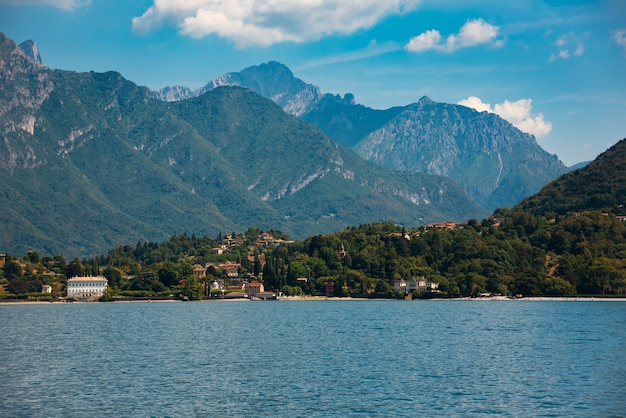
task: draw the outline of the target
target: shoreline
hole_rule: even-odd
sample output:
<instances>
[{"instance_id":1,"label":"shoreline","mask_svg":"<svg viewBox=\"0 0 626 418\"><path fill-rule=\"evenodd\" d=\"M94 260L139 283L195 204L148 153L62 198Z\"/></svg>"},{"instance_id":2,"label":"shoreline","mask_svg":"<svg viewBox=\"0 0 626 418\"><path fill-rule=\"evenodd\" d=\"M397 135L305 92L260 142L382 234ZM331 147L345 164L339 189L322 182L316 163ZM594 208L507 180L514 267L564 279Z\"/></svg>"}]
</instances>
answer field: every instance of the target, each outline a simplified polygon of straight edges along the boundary
<instances>
[{"instance_id":1,"label":"shoreline","mask_svg":"<svg viewBox=\"0 0 626 418\"><path fill-rule=\"evenodd\" d=\"M492 296L490 297L471 297L419 299L414 301L509 301L513 302L536 301L585 302L626 302L626 297L587 296L583 297L572 296L568 297L533 297L511 298L503 296ZM50 301L14 300L0 300L0 305L60 305L83 304L106 303L165 303L188 302L186 301L171 299L161 299L121 300L102 302L68 302ZM364 298L342 297L312 296L285 296L277 298L277 301L373 301L380 300L393 301L398 299L390 298ZM208 299L193 302L251 302L246 298L239 299Z\"/></svg>"}]
</instances>

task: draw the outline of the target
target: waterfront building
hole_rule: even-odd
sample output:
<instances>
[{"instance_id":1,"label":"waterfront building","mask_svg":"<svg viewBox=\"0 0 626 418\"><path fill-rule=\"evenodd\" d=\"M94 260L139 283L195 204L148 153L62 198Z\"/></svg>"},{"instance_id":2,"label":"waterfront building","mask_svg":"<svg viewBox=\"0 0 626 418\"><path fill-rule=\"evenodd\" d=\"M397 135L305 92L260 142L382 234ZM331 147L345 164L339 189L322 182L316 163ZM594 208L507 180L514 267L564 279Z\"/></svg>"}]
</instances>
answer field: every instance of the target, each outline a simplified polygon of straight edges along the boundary
<instances>
[{"instance_id":1,"label":"waterfront building","mask_svg":"<svg viewBox=\"0 0 626 418\"><path fill-rule=\"evenodd\" d=\"M255 281L250 283L246 284L245 289L247 295L250 296L255 296L259 294L260 293L264 292L264 287L262 283Z\"/></svg>"},{"instance_id":2,"label":"waterfront building","mask_svg":"<svg viewBox=\"0 0 626 418\"><path fill-rule=\"evenodd\" d=\"M412 293L417 291L422 292L427 292L438 291L439 283L429 281L422 276L419 277L415 277L408 280L401 279L401 280L394 281L394 292L398 293L401 292L408 293Z\"/></svg>"},{"instance_id":3,"label":"waterfront building","mask_svg":"<svg viewBox=\"0 0 626 418\"><path fill-rule=\"evenodd\" d=\"M105 277L99 276L90 276L86 277L75 277L68 279L67 286L67 294L68 298L71 298L87 300L96 300L103 295L107 287L108 281Z\"/></svg>"}]
</instances>

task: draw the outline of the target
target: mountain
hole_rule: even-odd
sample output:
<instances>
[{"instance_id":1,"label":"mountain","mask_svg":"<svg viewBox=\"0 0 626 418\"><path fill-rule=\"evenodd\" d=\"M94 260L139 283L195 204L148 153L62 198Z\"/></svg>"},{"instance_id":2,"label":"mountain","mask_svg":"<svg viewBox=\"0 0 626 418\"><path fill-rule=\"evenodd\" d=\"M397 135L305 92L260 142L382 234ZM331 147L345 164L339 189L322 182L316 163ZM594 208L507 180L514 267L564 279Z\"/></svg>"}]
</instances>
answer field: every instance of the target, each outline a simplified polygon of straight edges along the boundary
<instances>
[{"instance_id":1,"label":"mountain","mask_svg":"<svg viewBox=\"0 0 626 418\"><path fill-rule=\"evenodd\" d=\"M288 113L298 116L304 112L314 103L320 100L321 96L319 88L294 77L290 69L281 63L272 61L260 65L248 67L240 72L232 72L215 78L202 88L193 91L185 87L175 86L153 91L154 98L167 101L176 101L199 96L211 90L221 86L237 86L249 88L278 104Z\"/></svg>"},{"instance_id":2,"label":"mountain","mask_svg":"<svg viewBox=\"0 0 626 418\"><path fill-rule=\"evenodd\" d=\"M585 167L591 163L591 161L583 161L585 162L581 162L568 167L568 170L571 171L577 170L577 169Z\"/></svg>"},{"instance_id":3,"label":"mountain","mask_svg":"<svg viewBox=\"0 0 626 418\"><path fill-rule=\"evenodd\" d=\"M522 210L537 215L546 216L563 215L569 212L578 212L586 210L600 210L620 215L625 215L624 206L626 202L626 138L622 140L600 155L593 161L584 167L567 173L547 185L538 193L522 201L518 206Z\"/></svg>"},{"instance_id":4,"label":"mountain","mask_svg":"<svg viewBox=\"0 0 626 418\"><path fill-rule=\"evenodd\" d=\"M473 198L487 209L492 210L498 207L512 206L524 198L538 191L546 184L568 170L555 155L550 155L537 144L533 136L522 132L503 119L493 113L479 112L464 106L434 102L426 96L416 103L406 107L396 116L361 140L353 149L364 158L394 169L448 176L462 184Z\"/></svg>"},{"instance_id":5,"label":"mountain","mask_svg":"<svg viewBox=\"0 0 626 418\"><path fill-rule=\"evenodd\" d=\"M312 103L306 111L300 117L316 126L341 145L348 148L354 147L360 140L381 127L403 111L403 107L394 107L384 110L377 110L356 103L353 94L346 94L343 98L338 95L325 94L318 102Z\"/></svg>"},{"instance_id":6,"label":"mountain","mask_svg":"<svg viewBox=\"0 0 626 418\"><path fill-rule=\"evenodd\" d=\"M27 40L19 45L19 48L35 63L39 65L43 65L42 61L37 44L31 40Z\"/></svg>"},{"instance_id":7,"label":"mountain","mask_svg":"<svg viewBox=\"0 0 626 418\"><path fill-rule=\"evenodd\" d=\"M218 87L198 97L174 103L154 99L152 92L129 81L116 72L84 73L48 69L37 64L10 40L0 34L0 136L0 235L4 252L23 253L33 248L45 253L90 256L117 246L142 241L162 241L177 233L216 234L221 231L243 230L251 226L279 229L296 237L324 233L363 223L386 221L413 225L449 219L460 220L486 215L483 209L472 200L456 182L437 176L396 172L365 161L352 152L340 146L311 125L284 112L278 105L250 90L237 87Z\"/></svg>"},{"instance_id":8,"label":"mountain","mask_svg":"<svg viewBox=\"0 0 626 418\"><path fill-rule=\"evenodd\" d=\"M511 206L537 191L550 181L568 170L556 157L549 154L540 147L533 136L523 133L508 122L493 114L480 113L462 106L435 102L426 97L410 105L379 110L357 104L352 94L343 95L321 94L319 88L294 77L288 67L276 62L271 62L215 78L203 88L193 92L182 87L168 87L153 94L164 101L196 96L221 85L235 85L249 88L274 101L286 111L313 124L342 146L353 149L364 158L392 169L448 176L465 187L470 196L490 211L500 207Z\"/></svg>"}]
</instances>

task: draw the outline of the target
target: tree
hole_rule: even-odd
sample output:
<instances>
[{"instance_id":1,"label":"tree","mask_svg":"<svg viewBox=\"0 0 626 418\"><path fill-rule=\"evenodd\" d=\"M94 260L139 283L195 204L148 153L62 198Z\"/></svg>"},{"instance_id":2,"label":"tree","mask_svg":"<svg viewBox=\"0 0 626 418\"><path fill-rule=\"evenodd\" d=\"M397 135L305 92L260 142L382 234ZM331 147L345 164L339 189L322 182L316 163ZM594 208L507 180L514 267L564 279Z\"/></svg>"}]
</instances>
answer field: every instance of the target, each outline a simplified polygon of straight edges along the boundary
<instances>
[{"instance_id":1,"label":"tree","mask_svg":"<svg viewBox=\"0 0 626 418\"><path fill-rule=\"evenodd\" d=\"M383 280L379 280L375 287L375 293L381 295L389 295L393 290L389 284L385 281Z\"/></svg>"},{"instance_id":2,"label":"tree","mask_svg":"<svg viewBox=\"0 0 626 418\"><path fill-rule=\"evenodd\" d=\"M561 278L557 277L551 277L541 280L541 289L542 293L546 296L572 296L576 294L576 290L573 285L569 282Z\"/></svg>"},{"instance_id":3,"label":"tree","mask_svg":"<svg viewBox=\"0 0 626 418\"><path fill-rule=\"evenodd\" d=\"M146 272L132 279L130 283L130 290L142 290L146 291L159 292L165 290L163 284L158 280L158 276L152 272Z\"/></svg>"},{"instance_id":4,"label":"tree","mask_svg":"<svg viewBox=\"0 0 626 418\"><path fill-rule=\"evenodd\" d=\"M7 260L5 264L3 269L5 278L10 280L18 277L22 276L23 273L22 268L20 264L12 260Z\"/></svg>"},{"instance_id":5,"label":"tree","mask_svg":"<svg viewBox=\"0 0 626 418\"><path fill-rule=\"evenodd\" d=\"M20 278L16 278L12 280L11 280L7 287L7 291L15 295L27 293L29 291L28 282L25 280Z\"/></svg>"},{"instance_id":6,"label":"tree","mask_svg":"<svg viewBox=\"0 0 626 418\"><path fill-rule=\"evenodd\" d=\"M166 262L163 266L158 273L159 281L166 287L171 287L176 286L179 282L180 273L177 267L174 263L170 262Z\"/></svg>"},{"instance_id":7,"label":"tree","mask_svg":"<svg viewBox=\"0 0 626 418\"><path fill-rule=\"evenodd\" d=\"M258 254L255 254L254 258L253 271L253 275L258 278L262 270L261 265L261 263L258 257Z\"/></svg>"},{"instance_id":8,"label":"tree","mask_svg":"<svg viewBox=\"0 0 626 418\"><path fill-rule=\"evenodd\" d=\"M67 266L66 272L66 276L69 278L76 277L80 277L84 276L84 269L82 265L76 257L75 259L70 262Z\"/></svg>"},{"instance_id":9,"label":"tree","mask_svg":"<svg viewBox=\"0 0 626 418\"><path fill-rule=\"evenodd\" d=\"M107 267L103 272L104 277L107 278L109 287L114 287L118 288L121 286L122 276L121 272L118 269L110 267Z\"/></svg>"},{"instance_id":10,"label":"tree","mask_svg":"<svg viewBox=\"0 0 626 418\"><path fill-rule=\"evenodd\" d=\"M41 280L37 279L34 279L27 282L28 284L28 292L41 292L42 290L42 286L43 284Z\"/></svg>"},{"instance_id":11,"label":"tree","mask_svg":"<svg viewBox=\"0 0 626 418\"><path fill-rule=\"evenodd\" d=\"M32 251L28 251L26 258L32 263L39 263L40 261L40 257L39 253L35 250L30 250Z\"/></svg>"}]
</instances>

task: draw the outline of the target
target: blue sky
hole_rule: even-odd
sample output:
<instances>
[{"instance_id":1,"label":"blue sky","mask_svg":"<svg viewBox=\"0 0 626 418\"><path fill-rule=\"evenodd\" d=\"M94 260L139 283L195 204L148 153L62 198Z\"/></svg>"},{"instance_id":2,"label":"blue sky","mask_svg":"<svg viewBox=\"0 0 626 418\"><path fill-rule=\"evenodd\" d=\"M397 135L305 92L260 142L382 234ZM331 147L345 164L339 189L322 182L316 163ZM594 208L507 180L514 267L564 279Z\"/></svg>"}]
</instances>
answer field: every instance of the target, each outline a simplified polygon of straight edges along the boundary
<instances>
[{"instance_id":1,"label":"blue sky","mask_svg":"<svg viewBox=\"0 0 626 418\"><path fill-rule=\"evenodd\" d=\"M535 134L540 145L568 165L592 159L626 135L626 0L533 0L513 1L491 0L51 0L0 0L0 31L18 43L31 38L38 44L44 63L51 68L79 71L117 71L131 81L155 89L174 84L198 88L216 76L272 60L286 64L298 78L321 87L322 92L338 94L353 93L357 102L378 109L413 103L425 94L435 101L463 104L499 114L523 130Z\"/></svg>"}]
</instances>

